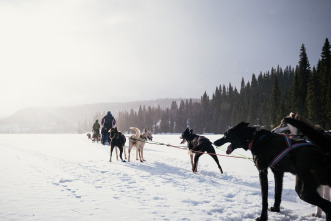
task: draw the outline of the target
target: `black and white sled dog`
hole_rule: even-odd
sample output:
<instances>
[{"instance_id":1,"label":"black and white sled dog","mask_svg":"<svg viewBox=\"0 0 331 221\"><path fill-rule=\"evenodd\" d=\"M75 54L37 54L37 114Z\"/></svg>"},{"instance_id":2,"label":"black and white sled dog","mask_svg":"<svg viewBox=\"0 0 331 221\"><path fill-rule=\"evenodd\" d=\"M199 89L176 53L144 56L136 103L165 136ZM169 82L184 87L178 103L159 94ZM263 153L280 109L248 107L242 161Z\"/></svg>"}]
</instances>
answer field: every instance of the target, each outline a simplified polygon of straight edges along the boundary
<instances>
[{"instance_id":1,"label":"black and white sled dog","mask_svg":"<svg viewBox=\"0 0 331 221\"><path fill-rule=\"evenodd\" d=\"M280 134L265 130L257 130L253 127L248 127L248 123L242 122L231 128L225 132L223 138L219 139L214 142L215 146L220 146L226 143L231 143L228 147L227 154L231 154L236 148L242 148L252 152L254 162L259 172L262 197L262 208L261 215L255 220L267 220L268 210L268 168L271 168L275 178L275 201L273 211L279 211L280 201L281 203L282 182L284 172L289 172L296 175L296 184L295 189L299 197L303 200L309 203L320 207L326 214L326 220L331 221L331 202L324 199L318 194L317 189L320 185L331 185L331 156L327 154L322 145L313 145L302 139L294 139L284 134ZM306 135L305 131L301 130ZM327 143L327 138L324 142Z\"/></svg>"},{"instance_id":2,"label":"black and white sled dog","mask_svg":"<svg viewBox=\"0 0 331 221\"><path fill-rule=\"evenodd\" d=\"M272 132L277 133L283 133L296 136L304 136L303 132L298 128L290 124L287 119L294 119L303 122L308 126L308 125L319 133L323 133L323 129L318 125L314 125L310 122L297 113L292 112L287 116L285 117L277 127L272 130ZM321 185L318 189L318 194L319 192L320 196L329 201L330 201L330 187L326 185ZM322 209L318 207L316 207L316 213L311 214L311 216L321 217L322 215ZM331 133L330 136L331 138Z\"/></svg>"},{"instance_id":3,"label":"black and white sled dog","mask_svg":"<svg viewBox=\"0 0 331 221\"><path fill-rule=\"evenodd\" d=\"M302 136L303 138L303 134L301 130L287 122L286 119L286 118L290 118L298 120L304 122L304 123L309 125L318 131L323 131L323 129L318 125L314 125L310 122L297 113L291 112L289 115L282 119L280 125L279 125L272 130L272 132L277 133L283 133L298 136Z\"/></svg>"},{"instance_id":4,"label":"black and white sled dog","mask_svg":"<svg viewBox=\"0 0 331 221\"><path fill-rule=\"evenodd\" d=\"M204 154L204 152L207 152L215 161L216 162L221 173L223 173L223 171L216 155L216 152L209 139L203 136L200 136L196 134L194 134L192 129L187 128L182 134L180 138L182 140L181 144L183 144L187 141L187 146L190 152L189 151L191 161L192 169L193 172L197 172L198 162L200 156ZM193 159L193 155L194 157L194 162Z\"/></svg>"},{"instance_id":5,"label":"black and white sled dog","mask_svg":"<svg viewBox=\"0 0 331 221\"><path fill-rule=\"evenodd\" d=\"M153 137L152 136L152 131L149 129L145 129L143 133L137 128L135 127L130 127L130 129L135 131L135 135L130 136L129 141L128 160L129 163L130 161L130 154L133 147L137 148L136 149L136 160L138 160L138 154L140 162L146 161L144 158L143 150L146 142L148 140L152 141Z\"/></svg>"}]
</instances>

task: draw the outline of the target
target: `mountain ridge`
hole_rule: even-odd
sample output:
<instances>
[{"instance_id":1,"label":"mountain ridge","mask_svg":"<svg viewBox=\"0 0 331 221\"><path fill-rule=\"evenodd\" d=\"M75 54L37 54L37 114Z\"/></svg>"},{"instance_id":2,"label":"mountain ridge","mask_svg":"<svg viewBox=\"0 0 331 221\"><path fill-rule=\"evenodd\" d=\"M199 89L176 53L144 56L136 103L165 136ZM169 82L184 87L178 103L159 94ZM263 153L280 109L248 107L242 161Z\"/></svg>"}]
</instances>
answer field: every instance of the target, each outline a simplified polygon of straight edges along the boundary
<instances>
[{"instance_id":1,"label":"mountain ridge","mask_svg":"<svg viewBox=\"0 0 331 221\"><path fill-rule=\"evenodd\" d=\"M172 102L174 101L178 102L182 100L187 100L191 98L164 98L162 99L158 99L141 101L100 103L76 105L72 106L54 107L36 107L24 108L5 118L0 119L0 133L69 133L86 132L79 127L79 125L86 124L91 125L94 117L97 116L103 116L107 111L111 111L116 118L120 111L129 111L132 109L136 111L138 110L140 106L146 106L159 107L162 109L170 108ZM198 99L191 99L197 102Z\"/></svg>"}]
</instances>

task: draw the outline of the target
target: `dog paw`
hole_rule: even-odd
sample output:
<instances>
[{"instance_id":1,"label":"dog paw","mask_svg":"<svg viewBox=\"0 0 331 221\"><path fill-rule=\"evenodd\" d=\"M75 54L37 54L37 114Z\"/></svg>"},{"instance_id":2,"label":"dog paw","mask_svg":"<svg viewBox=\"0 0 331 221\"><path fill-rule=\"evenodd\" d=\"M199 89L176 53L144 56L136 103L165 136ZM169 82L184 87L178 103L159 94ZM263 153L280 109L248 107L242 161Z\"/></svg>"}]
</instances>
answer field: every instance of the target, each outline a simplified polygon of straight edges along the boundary
<instances>
[{"instance_id":1,"label":"dog paw","mask_svg":"<svg viewBox=\"0 0 331 221\"><path fill-rule=\"evenodd\" d=\"M280 212L280 208L278 207L271 207L270 206L269 211L274 212Z\"/></svg>"},{"instance_id":2,"label":"dog paw","mask_svg":"<svg viewBox=\"0 0 331 221\"><path fill-rule=\"evenodd\" d=\"M268 219L264 217L259 217L254 220L259 221L266 221Z\"/></svg>"}]
</instances>

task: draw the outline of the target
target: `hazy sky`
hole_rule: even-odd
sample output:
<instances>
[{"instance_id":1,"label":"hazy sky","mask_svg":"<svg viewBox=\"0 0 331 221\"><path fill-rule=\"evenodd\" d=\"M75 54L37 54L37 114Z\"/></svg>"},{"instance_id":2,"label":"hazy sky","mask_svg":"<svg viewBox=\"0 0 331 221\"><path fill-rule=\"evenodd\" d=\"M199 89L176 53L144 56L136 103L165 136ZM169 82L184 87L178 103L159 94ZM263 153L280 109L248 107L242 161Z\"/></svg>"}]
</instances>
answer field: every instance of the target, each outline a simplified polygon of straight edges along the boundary
<instances>
[{"instance_id":1,"label":"hazy sky","mask_svg":"<svg viewBox=\"0 0 331 221\"><path fill-rule=\"evenodd\" d=\"M247 82L253 73L257 75L279 65L284 68L288 65L294 66L298 63L301 44L305 44L311 66L316 65L326 38L331 39L331 0L232 0L68 0L0 0L0 104L0 117L9 115L21 108L35 106L63 106L99 102L110 102L142 100L161 98L199 98L206 91L211 96L217 86L230 83L238 87L243 76Z\"/></svg>"}]
</instances>

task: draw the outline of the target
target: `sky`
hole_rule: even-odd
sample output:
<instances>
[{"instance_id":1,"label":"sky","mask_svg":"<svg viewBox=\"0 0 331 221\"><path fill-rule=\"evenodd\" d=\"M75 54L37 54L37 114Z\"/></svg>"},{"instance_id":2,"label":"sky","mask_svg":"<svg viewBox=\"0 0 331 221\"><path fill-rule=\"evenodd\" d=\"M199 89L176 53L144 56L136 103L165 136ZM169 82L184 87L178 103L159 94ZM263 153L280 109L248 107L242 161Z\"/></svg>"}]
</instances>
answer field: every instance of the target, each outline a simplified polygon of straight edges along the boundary
<instances>
[{"instance_id":1,"label":"sky","mask_svg":"<svg viewBox=\"0 0 331 221\"><path fill-rule=\"evenodd\" d=\"M8 116L23 108L32 107L53 107L105 102L123 102L164 98L200 98L205 91L211 96L217 86L230 83L238 88L243 77L246 83L251 79L252 74L264 73L279 65L284 68L289 65L294 66L298 64L301 45L305 45L311 67L316 65L326 38L331 39L331 0L279 0L275 1L249 0L111 0L0 0L0 104L0 117Z\"/></svg>"}]
</instances>

